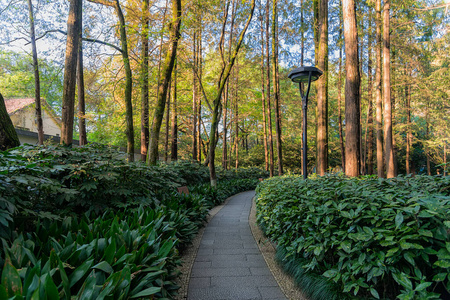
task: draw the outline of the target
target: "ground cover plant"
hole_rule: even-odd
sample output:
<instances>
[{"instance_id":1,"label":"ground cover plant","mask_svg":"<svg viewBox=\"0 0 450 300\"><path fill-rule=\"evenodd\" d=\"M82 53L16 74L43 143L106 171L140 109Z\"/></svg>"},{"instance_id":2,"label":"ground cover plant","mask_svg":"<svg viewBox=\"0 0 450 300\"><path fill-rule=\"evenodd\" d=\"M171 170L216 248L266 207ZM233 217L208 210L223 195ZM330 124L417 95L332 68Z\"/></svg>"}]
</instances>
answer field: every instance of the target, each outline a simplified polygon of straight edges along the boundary
<instances>
[{"instance_id":1,"label":"ground cover plant","mask_svg":"<svg viewBox=\"0 0 450 300\"><path fill-rule=\"evenodd\" d=\"M175 283L179 264L179 254L192 239L203 224L209 209L234 193L255 188L261 172L225 171L216 190L207 186L207 168L196 163L183 161L151 167L139 162L129 164L124 161L122 154L102 146L92 146L83 148L43 147L22 146L11 151L0 153L0 235L2 242L0 253L0 298L50 299L61 298L92 299L169 298L174 296L178 287ZM189 185L190 195L178 194L175 187ZM245 177L253 173L252 179Z\"/></svg>"},{"instance_id":2,"label":"ground cover plant","mask_svg":"<svg viewBox=\"0 0 450 300\"><path fill-rule=\"evenodd\" d=\"M360 179L333 175L305 180L295 176L268 179L257 187L257 220L267 235L277 243L280 259L286 263L291 272L298 274L298 281L314 299L341 299L345 297L388 299L432 299L449 296L450 284L450 178L429 176L403 177L388 180L365 177ZM325 280L332 284L325 284L328 295L315 295L315 287Z\"/></svg>"}]
</instances>

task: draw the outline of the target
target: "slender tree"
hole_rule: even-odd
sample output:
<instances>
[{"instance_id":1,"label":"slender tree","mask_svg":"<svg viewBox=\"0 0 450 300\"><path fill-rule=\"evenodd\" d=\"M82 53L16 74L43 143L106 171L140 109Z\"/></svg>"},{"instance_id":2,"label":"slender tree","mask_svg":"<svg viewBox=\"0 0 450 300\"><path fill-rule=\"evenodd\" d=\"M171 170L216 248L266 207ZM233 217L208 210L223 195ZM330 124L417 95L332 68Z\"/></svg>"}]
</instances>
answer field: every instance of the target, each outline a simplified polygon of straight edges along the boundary
<instances>
[{"instance_id":1,"label":"slender tree","mask_svg":"<svg viewBox=\"0 0 450 300\"><path fill-rule=\"evenodd\" d=\"M88 0L88 1L100 4L111 7L113 7L119 20L119 28L121 47L121 52L124 65L126 82L125 83L124 100L126 108L126 128L125 132L127 137L127 158L128 162L134 161L134 129L133 120L132 97L132 73L128 51L128 46L126 30L126 25L125 20L122 9L120 5L119 0Z\"/></svg>"},{"instance_id":2,"label":"slender tree","mask_svg":"<svg viewBox=\"0 0 450 300\"><path fill-rule=\"evenodd\" d=\"M373 98L373 93L372 91L373 87L372 64L372 9L373 8L369 7L369 16L368 20L369 24L368 37L368 88L368 105L367 128L366 132L367 138L366 146L367 148L367 174L371 175L374 171L373 170Z\"/></svg>"},{"instance_id":3,"label":"slender tree","mask_svg":"<svg viewBox=\"0 0 450 300\"><path fill-rule=\"evenodd\" d=\"M83 57L82 36L82 30L80 30L79 43L79 47L77 61L77 79L78 101L78 116L79 138L79 145L82 146L87 144L86 120L85 113L85 98L84 75ZM80 12L80 26L82 29L82 5L79 6Z\"/></svg>"},{"instance_id":4,"label":"slender tree","mask_svg":"<svg viewBox=\"0 0 450 300\"><path fill-rule=\"evenodd\" d=\"M77 65L77 58L79 47L79 38L81 30L80 6L82 5L82 0L70 0L69 13L67 24L67 35L65 61L63 86L62 111L61 144L68 146L72 146L73 140L74 109L75 101L76 73Z\"/></svg>"},{"instance_id":5,"label":"slender tree","mask_svg":"<svg viewBox=\"0 0 450 300\"><path fill-rule=\"evenodd\" d=\"M273 82L275 105L275 116L277 151L278 174L279 176L283 175L282 143L281 115L280 108L280 90L278 58L278 6L278 0L273 0L272 23L272 54Z\"/></svg>"},{"instance_id":6,"label":"slender tree","mask_svg":"<svg viewBox=\"0 0 450 300\"><path fill-rule=\"evenodd\" d=\"M271 98L270 87L270 59L269 61L270 53L269 43L270 39L269 27L270 21L270 1L266 1L266 69L267 73L266 80L267 102L267 106L268 128L268 143L270 156L269 165L269 172L271 178L274 174L274 158L273 143L272 120Z\"/></svg>"},{"instance_id":7,"label":"slender tree","mask_svg":"<svg viewBox=\"0 0 450 300\"><path fill-rule=\"evenodd\" d=\"M392 108L391 95L390 72L390 0L385 0L384 5L383 30L383 85L384 107L384 134L385 156L387 178L395 177L394 152L392 130Z\"/></svg>"},{"instance_id":8,"label":"slender tree","mask_svg":"<svg viewBox=\"0 0 450 300\"><path fill-rule=\"evenodd\" d=\"M360 79L358 53L358 42L355 4L354 0L343 0L344 37L345 41L346 65L345 105L346 131L346 165L345 170L347 175L354 177L359 175L360 167L360 119L359 103L360 99Z\"/></svg>"},{"instance_id":9,"label":"slender tree","mask_svg":"<svg viewBox=\"0 0 450 300\"><path fill-rule=\"evenodd\" d=\"M180 37L181 15L181 0L172 0L172 19L169 50L166 55L163 65L161 82L158 88L159 92L152 124L150 135L148 164L155 165L158 157L158 144L161 125L164 114L164 110L166 102L167 92L173 69L175 62L178 41Z\"/></svg>"},{"instance_id":10,"label":"slender tree","mask_svg":"<svg viewBox=\"0 0 450 300\"><path fill-rule=\"evenodd\" d=\"M264 19L262 3L261 1L260 19L261 39L261 88L262 94L261 98L263 113L263 142L264 146L265 168L267 172L269 169L268 154L267 128L266 107L266 103L265 80L265 68L264 59L265 55L264 46L264 28L263 21Z\"/></svg>"},{"instance_id":11,"label":"slender tree","mask_svg":"<svg viewBox=\"0 0 450 300\"><path fill-rule=\"evenodd\" d=\"M317 65L319 69L323 71L323 75L318 80L317 89L318 87L317 100L317 173L322 176L326 173L328 166L328 0L319 0L319 6L318 23L319 31L318 29L319 39Z\"/></svg>"},{"instance_id":12,"label":"slender tree","mask_svg":"<svg viewBox=\"0 0 450 300\"><path fill-rule=\"evenodd\" d=\"M140 138L141 146L141 160L146 161L147 156L148 152L149 132L149 63L149 15L148 11L149 7L149 0L142 0L142 15L141 46L141 134Z\"/></svg>"},{"instance_id":13,"label":"slender tree","mask_svg":"<svg viewBox=\"0 0 450 300\"><path fill-rule=\"evenodd\" d=\"M218 89L213 102L213 111L212 116L211 127L209 135L209 166L211 186L216 188L217 184L217 178L215 168L215 155L216 139L219 120L219 109L220 111L222 93L225 87L225 84L229 76L244 38L246 32L253 16L255 5L255 0L252 0L249 15L246 23L243 29L240 34L236 45L231 56L229 63L227 63L226 67L222 69L218 86Z\"/></svg>"},{"instance_id":14,"label":"slender tree","mask_svg":"<svg viewBox=\"0 0 450 300\"><path fill-rule=\"evenodd\" d=\"M176 161L178 158L178 123L177 125L178 119L177 96L177 60L176 60L174 65L172 83L172 94L171 92L172 98L172 116L171 125L172 123L171 132L171 139L172 137L171 146L171 161Z\"/></svg>"},{"instance_id":15,"label":"slender tree","mask_svg":"<svg viewBox=\"0 0 450 300\"><path fill-rule=\"evenodd\" d=\"M342 21L342 1L340 1L340 12L339 23L340 21L339 28L339 60L338 87L338 119L339 133L339 137L341 153L341 160L343 172L345 173L345 148L343 130L343 126L341 110L342 96L342 66L343 48L344 46L342 38L342 30L343 26Z\"/></svg>"},{"instance_id":16,"label":"slender tree","mask_svg":"<svg viewBox=\"0 0 450 300\"><path fill-rule=\"evenodd\" d=\"M375 7L376 13L376 63L375 86L376 112L376 121L377 143L377 173L379 178L385 178L384 172L383 148L382 113L382 84L381 75L382 45L381 32L382 28L381 21L381 0L376 0Z\"/></svg>"},{"instance_id":17,"label":"slender tree","mask_svg":"<svg viewBox=\"0 0 450 300\"><path fill-rule=\"evenodd\" d=\"M44 140L44 136L42 114L41 108L40 89L40 84L39 67L37 53L35 31L35 26L33 10L32 1L28 0L29 15L30 21L30 37L32 48L33 63L35 83L35 112L37 124L38 136L38 144L43 145Z\"/></svg>"}]
</instances>

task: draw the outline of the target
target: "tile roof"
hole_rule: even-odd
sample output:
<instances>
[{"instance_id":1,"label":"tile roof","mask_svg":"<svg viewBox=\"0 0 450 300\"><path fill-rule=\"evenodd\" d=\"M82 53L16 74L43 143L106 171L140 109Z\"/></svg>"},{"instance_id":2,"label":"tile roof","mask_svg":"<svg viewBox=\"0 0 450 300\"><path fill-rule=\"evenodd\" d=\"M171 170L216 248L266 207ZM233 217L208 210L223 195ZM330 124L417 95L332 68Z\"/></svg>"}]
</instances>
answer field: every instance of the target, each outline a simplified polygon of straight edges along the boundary
<instances>
[{"instance_id":1,"label":"tile roof","mask_svg":"<svg viewBox=\"0 0 450 300\"><path fill-rule=\"evenodd\" d=\"M20 99L5 99L5 103L6 109L9 115L11 115L20 110L34 103L35 102L34 98L24 98Z\"/></svg>"}]
</instances>

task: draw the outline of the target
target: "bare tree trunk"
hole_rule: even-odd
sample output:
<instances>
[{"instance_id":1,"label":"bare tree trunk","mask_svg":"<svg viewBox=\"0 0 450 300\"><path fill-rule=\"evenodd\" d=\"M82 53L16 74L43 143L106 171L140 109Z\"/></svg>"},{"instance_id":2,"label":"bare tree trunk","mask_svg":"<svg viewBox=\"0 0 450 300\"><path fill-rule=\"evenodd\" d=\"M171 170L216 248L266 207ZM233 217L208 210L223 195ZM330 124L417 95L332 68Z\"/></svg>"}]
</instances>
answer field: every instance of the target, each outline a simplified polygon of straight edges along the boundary
<instances>
[{"instance_id":1,"label":"bare tree trunk","mask_svg":"<svg viewBox=\"0 0 450 300\"><path fill-rule=\"evenodd\" d=\"M234 96L235 108L234 106L235 114L235 168L238 169L239 165L239 115L239 111L237 95L238 95L238 68L237 59L236 61L236 67L233 69L237 72L234 72L236 77L235 80Z\"/></svg>"},{"instance_id":2,"label":"bare tree trunk","mask_svg":"<svg viewBox=\"0 0 450 300\"><path fill-rule=\"evenodd\" d=\"M301 28L301 57L300 62L301 60L301 66L305 65L304 64L304 57L305 47L304 43L305 41L304 36L304 32L303 25ZM300 5L300 20L301 24L305 23L304 22L304 0L301 0ZM303 156L303 149L300 153L301 157L300 156L301 162L301 172L302 174L304 169L303 164L304 161ZM301 149L306 146L303 143L303 138L301 138ZM300 126L302 127L300 129L303 134L303 122L300 122Z\"/></svg>"},{"instance_id":3,"label":"bare tree trunk","mask_svg":"<svg viewBox=\"0 0 450 300\"><path fill-rule=\"evenodd\" d=\"M348 176L355 177L359 175L360 167L360 119L359 103L360 99L360 79L358 53L358 43L355 6L354 0L343 0L344 33L346 58L346 74L345 97L346 138L346 173Z\"/></svg>"},{"instance_id":4,"label":"bare tree trunk","mask_svg":"<svg viewBox=\"0 0 450 300\"><path fill-rule=\"evenodd\" d=\"M372 92L373 87L372 64L372 30L373 32L372 23L372 10L370 7L368 22L369 20L368 41L368 102L367 133L367 140L366 144L367 150L367 174L371 175L374 173L373 166L373 90Z\"/></svg>"},{"instance_id":5,"label":"bare tree trunk","mask_svg":"<svg viewBox=\"0 0 450 300\"><path fill-rule=\"evenodd\" d=\"M79 38L81 31L80 17L79 16L81 10L79 8L82 4L82 0L70 0L69 15L67 24L68 28L67 33L66 52L65 59L64 76L63 87L62 110L61 145L72 146L73 140L74 109L75 101L76 73L77 63L77 55L79 47Z\"/></svg>"},{"instance_id":6,"label":"bare tree trunk","mask_svg":"<svg viewBox=\"0 0 450 300\"><path fill-rule=\"evenodd\" d=\"M172 107L173 105L172 114L172 120L171 136L172 140L171 145L171 161L176 161L178 158L177 136L178 136L177 114L177 61L175 61L173 72L172 87Z\"/></svg>"},{"instance_id":7,"label":"bare tree trunk","mask_svg":"<svg viewBox=\"0 0 450 300\"><path fill-rule=\"evenodd\" d=\"M317 108L318 113L317 126L317 172L320 176L324 176L328 167L328 0L320 0L319 5L319 18L318 22L319 28L319 41L317 65L323 71L323 75L318 80Z\"/></svg>"},{"instance_id":8,"label":"bare tree trunk","mask_svg":"<svg viewBox=\"0 0 450 300\"><path fill-rule=\"evenodd\" d=\"M411 103L410 86L408 83L405 87L406 112L407 116L407 130L406 151L406 175L411 174L411 168L410 163L411 157L410 159L411 145L412 136L411 129Z\"/></svg>"},{"instance_id":9,"label":"bare tree trunk","mask_svg":"<svg viewBox=\"0 0 450 300\"><path fill-rule=\"evenodd\" d=\"M149 151L149 156L148 163L151 165L155 165L158 157L158 145L159 137L164 111L169 84L175 62L178 41L180 37L181 15L181 0L172 0L172 20L170 42L169 50L166 55L162 70L162 77L161 83L158 88L158 98L153 119L150 136Z\"/></svg>"},{"instance_id":10,"label":"bare tree trunk","mask_svg":"<svg viewBox=\"0 0 450 300\"><path fill-rule=\"evenodd\" d=\"M119 29L121 45L121 52L124 65L126 81L125 86L124 96L124 100L126 108L126 128L125 132L127 137L127 158L128 162L134 161L134 128L133 123L132 100L132 73L129 59L128 50L126 30L126 26L124 16L118 0L111 1L107 0L87 0L91 2L96 3L115 8L116 13L119 20ZM63 104L64 107L64 101Z\"/></svg>"},{"instance_id":11,"label":"bare tree trunk","mask_svg":"<svg viewBox=\"0 0 450 300\"><path fill-rule=\"evenodd\" d=\"M148 12L149 0L142 0L142 22L141 45L141 54L142 58L141 73L141 140L141 160L146 161L147 156L148 152L149 132L149 84L148 82L149 76L149 17Z\"/></svg>"},{"instance_id":12,"label":"bare tree trunk","mask_svg":"<svg viewBox=\"0 0 450 300\"><path fill-rule=\"evenodd\" d=\"M38 137L38 144L43 145L44 140L44 136L42 116L41 106L40 91L40 86L39 67L37 53L35 33L35 27L33 10L32 1L28 0L29 13L30 23L30 36L32 48L33 60L34 75L35 81L35 114L37 123Z\"/></svg>"},{"instance_id":13,"label":"bare tree trunk","mask_svg":"<svg viewBox=\"0 0 450 300\"><path fill-rule=\"evenodd\" d=\"M165 129L164 148L164 161L167 162L168 160L169 154L168 156L169 143L169 139L170 119L170 107L171 103L170 101L171 95L170 90L171 92L171 82L169 82L169 87L167 92L168 92L166 104L167 108L166 110L165 125Z\"/></svg>"},{"instance_id":14,"label":"bare tree trunk","mask_svg":"<svg viewBox=\"0 0 450 300\"><path fill-rule=\"evenodd\" d=\"M429 105L427 101L426 113L425 111L426 131L426 140L428 143L430 135L429 128ZM427 145L425 145L426 162L427 168L427 175L431 176L431 164L430 160L429 149Z\"/></svg>"},{"instance_id":15,"label":"bare tree trunk","mask_svg":"<svg viewBox=\"0 0 450 300\"><path fill-rule=\"evenodd\" d=\"M83 58L82 41L82 30L80 30L78 58L77 59L77 77L78 99L78 110L79 132L79 145L82 146L87 144L86 120L85 115L85 99L84 76ZM82 5L80 5L80 26L82 29Z\"/></svg>"},{"instance_id":16,"label":"bare tree trunk","mask_svg":"<svg viewBox=\"0 0 450 300\"><path fill-rule=\"evenodd\" d=\"M279 177L283 175L282 145L281 119L280 105L280 87L279 78L278 55L278 23L278 11L277 7L278 3L278 0L273 0L272 25L272 51L273 77L274 87L275 109L276 133L277 151L278 173Z\"/></svg>"},{"instance_id":17,"label":"bare tree trunk","mask_svg":"<svg viewBox=\"0 0 450 300\"><path fill-rule=\"evenodd\" d=\"M261 33L261 83L262 97L261 102L262 100L263 116L263 142L264 146L265 166L265 170L267 171L269 170L268 151L267 130L266 113L266 103L265 80L264 73L265 75L264 54L264 35L263 16L263 12L262 3L261 5L260 19Z\"/></svg>"},{"instance_id":18,"label":"bare tree trunk","mask_svg":"<svg viewBox=\"0 0 450 300\"><path fill-rule=\"evenodd\" d=\"M197 119L198 114L197 109L197 97L198 99L197 91L198 89L197 78L194 73L193 80L193 91L192 104L193 116L192 129L193 133L192 140L192 158L193 160L197 160ZM195 30L193 37L193 52L194 72L198 72L197 46L197 31Z\"/></svg>"},{"instance_id":19,"label":"bare tree trunk","mask_svg":"<svg viewBox=\"0 0 450 300\"><path fill-rule=\"evenodd\" d=\"M395 177L394 156L393 148L392 125L392 108L391 97L390 74L390 32L389 34L390 26L390 0L385 0L384 5L383 30L383 85L384 107L384 127L385 149L385 158L387 178Z\"/></svg>"},{"instance_id":20,"label":"bare tree trunk","mask_svg":"<svg viewBox=\"0 0 450 300\"><path fill-rule=\"evenodd\" d=\"M197 147L198 151L197 154L197 158L199 162L202 160L202 141L201 134L202 112L202 102L201 100L202 98L199 94L197 101L197 121L198 125L197 132ZM202 33L201 16L200 18L200 23L197 43L198 43L197 47L198 47L197 54L198 64L197 62L199 77L199 83L202 79Z\"/></svg>"},{"instance_id":21,"label":"bare tree trunk","mask_svg":"<svg viewBox=\"0 0 450 300\"><path fill-rule=\"evenodd\" d=\"M376 0L376 63L375 86L376 108L376 120L377 142L377 173L379 178L384 178L385 176L384 168L383 149L383 141L382 118L382 97L381 62L382 58L381 54L382 50L381 27L381 0Z\"/></svg>"},{"instance_id":22,"label":"bare tree trunk","mask_svg":"<svg viewBox=\"0 0 450 300\"><path fill-rule=\"evenodd\" d=\"M270 86L270 63L269 59L270 55L269 40L270 35L269 31L270 1L267 1L266 4L266 58L267 72L266 81L267 101L267 105L268 113L267 111L268 118L269 140L268 139L269 145L270 160L269 167L269 171L270 177L274 177L274 157L273 144L272 121L271 103Z\"/></svg>"},{"instance_id":23,"label":"bare tree trunk","mask_svg":"<svg viewBox=\"0 0 450 300\"><path fill-rule=\"evenodd\" d=\"M223 137L222 160L222 166L225 170L228 169L228 152L227 148L228 130L227 125L228 103L228 94L229 84L227 81L223 94L223 98L224 98L222 107L223 113ZM224 55L225 35L225 29L227 21L230 1L228 0L224 8L224 17L222 27L221 39L219 44L219 48L221 56L223 66L221 67L225 68L226 64ZM229 48L229 56L231 53L231 46L233 30L230 31ZM234 21L234 14L232 17L232 25ZM234 1L233 6L234 8Z\"/></svg>"},{"instance_id":24,"label":"bare tree trunk","mask_svg":"<svg viewBox=\"0 0 450 300\"><path fill-rule=\"evenodd\" d=\"M340 10L339 15L340 13L339 20L340 24L339 25L339 62L338 95L338 114L339 132L339 136L341 152L341 160L343 172L345 173L345 147L343 133L343 127L341 110L342 96L342 61L343 51L342 30L343 26L342 17L342 1L340 1Z\"/></svg>"},{"instance_id":25,"label":"bare tree trunk","mask_svg":"<svg viewBox=\"0 0 450 300\"><path fill-rule=\"evenodd\" d=\"M0 151L4 151L8 149L20 146L20 142L18 136L16 132L13 124L6 109L6 108L3 96L0 93Z\"/></svg>"},{"instance_id":26,"label":"bare tree trunk","mask_svg":"<svg viewBox=\"0 0 450 300\"><path fill-rule=\"evenodd\" d=\"M215 188L217 185L217 178L215 168L215 157L216 137L219 120L219 109L221 105L221 97L232 68L244 38L246 32L253 16L255 5L255 0L252 0L250 12L246 23L238 39L238 41L232 54L229 62L226 66L221 73L220 80L216 96L213 102L213 111L211 124L211 128L209 136L209 162L210 178L211 186Z\"/></svg>"}]
</instances>

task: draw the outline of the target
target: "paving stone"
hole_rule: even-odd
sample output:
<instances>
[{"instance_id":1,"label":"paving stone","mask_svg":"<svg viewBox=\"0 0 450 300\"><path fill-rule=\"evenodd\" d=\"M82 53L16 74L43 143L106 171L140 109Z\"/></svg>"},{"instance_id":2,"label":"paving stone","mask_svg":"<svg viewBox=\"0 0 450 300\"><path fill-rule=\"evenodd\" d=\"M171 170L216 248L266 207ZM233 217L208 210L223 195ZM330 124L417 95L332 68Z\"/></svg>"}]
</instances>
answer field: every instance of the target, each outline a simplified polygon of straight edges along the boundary
<instances>
[{"instance_id":1,"label":"paving stone","mask_svg":"<svg viewBox=\"0 0 450 300\"><path fill-rule=\"evenodd\" d=\"M248 221L251 205L251 199L255 192L245 192L232 197L228 202L210 222L205 229L202 241L192 269L188 293L188 300L226 300L257 299L286 300L286 299L267 266L252 235Z\"/></svg>"}]
</instances>

